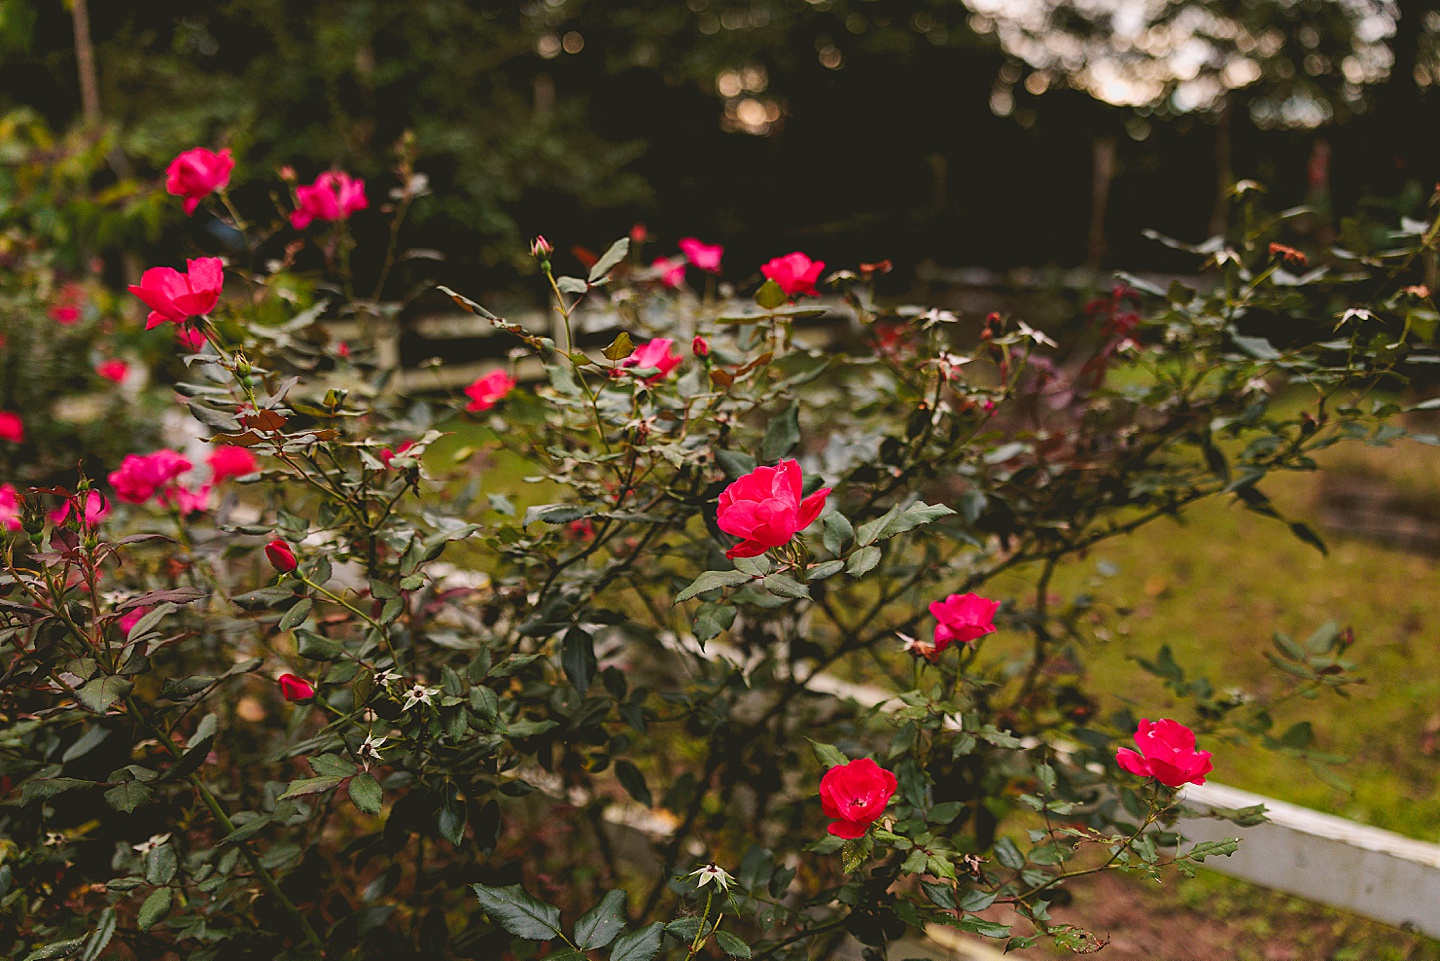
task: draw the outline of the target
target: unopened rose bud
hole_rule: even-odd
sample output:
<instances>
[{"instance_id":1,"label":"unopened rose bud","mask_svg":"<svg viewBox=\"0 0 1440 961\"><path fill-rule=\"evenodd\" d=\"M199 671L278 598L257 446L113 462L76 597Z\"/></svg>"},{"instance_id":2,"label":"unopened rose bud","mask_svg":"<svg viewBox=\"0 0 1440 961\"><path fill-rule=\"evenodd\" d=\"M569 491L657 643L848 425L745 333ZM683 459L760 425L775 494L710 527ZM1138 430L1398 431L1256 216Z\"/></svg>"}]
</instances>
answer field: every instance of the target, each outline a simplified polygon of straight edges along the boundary
<instances>
[{"instance_id":1,"label":"unopened rose bud","mask_svg":"<svg viewBox=\"0 0 1440 961\"><path fill-rule=\"evenodd\" d=\"M692 351L695 356L701 358L707 357L710 351L709 345L705 338L697 334L692 341Z\"/></svg>"},{"instance_id":2,"label":"unopened rose bud","mask_svg":"<svg viewBox=\"0 0 1440 961\"><path fill-rule=\"evenodd\" d=\"M271 565L282 574L294 572L298 565L295 555L286 541L277 538L265 545L264 551Z\"/></svg>"},{"instance_id":3,"label":"unopened rose bud","mask_svg":"<svg viewBox=\"0 0 1440 961\"><path fill-rule=\"evenodd\" d=\"M315 695L315 689L308 681L296 675L288 673L278 677L278 682L283 698L291 702L300 702L312 700Z\"/></svg>"},{"instance_id":4,"label":"unopened rose bud","mask_svg":"<svg viewBox=\"0 0 1440 961\"><path fill-rule=\"evenodd\" d=\"M541 235L536 237L532 243L530 251L532 256L541 261L547 261L553 252L553 246Z\"/></svg>"},{"instance_id":5,"label":"unopened rose bud","mask_svg":"<svg viewBox=\"0 0 1440 961\"><path fill-rule=\"evenodd\" d=\"M649 237L646 226L642 223L635 223L628 234L632 244L638 245L644 243Z\"/></svg>"}]
</instances>

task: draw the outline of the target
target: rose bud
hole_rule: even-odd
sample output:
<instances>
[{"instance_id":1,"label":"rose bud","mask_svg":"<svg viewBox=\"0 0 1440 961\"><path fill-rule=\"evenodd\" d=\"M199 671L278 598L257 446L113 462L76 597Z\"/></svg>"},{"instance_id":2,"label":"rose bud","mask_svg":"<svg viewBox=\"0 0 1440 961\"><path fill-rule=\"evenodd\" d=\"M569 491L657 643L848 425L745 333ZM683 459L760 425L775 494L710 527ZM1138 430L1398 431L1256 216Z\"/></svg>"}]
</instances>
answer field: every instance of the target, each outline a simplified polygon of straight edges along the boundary
<instances>
[{"instance_id":1,"label":"rose bud","mask_svg":"<svg viewBox=\"0 0 1440 961\"><path fill-rule=\"evenodd\" d=\"M539 260L543 261L548 260L553 251L553 246L541 235L536 237L532 243L530 251L532 256Z\"/></svg>"},{"instance_id":2,"label":"rose bud","mask_svg":"<svg viewBox=\"0 0 1440 961\"><path fill-rule=\"evenodd\" d=\"M707 357L710 351L709 345L705 338L697 334L692 341L692 351L694 355L699 358Z\"/></svg>"},{"instance_id":3,"label":"rose bud","mask_svg":"<svg viewBox=\"0 0 1440 961\"><path fill-rule=\"evenodd\" d=\"M310 700L315 697L315 689L308 681L294 674L286 673L278 677L278 683L285 700L292 702L301 702Z\"/></svg>"},{"instance_id":4,"label":"rose bud","mask_svg":"<svg viewBox=\"0 0 1440 961\"><path fill-rule=\"evenodd\" d=\"M265 545L264 551L271 565L281 574L293 572L298 565L295 555L286 541L277 538Z\"/></svg>"}]
</instances>

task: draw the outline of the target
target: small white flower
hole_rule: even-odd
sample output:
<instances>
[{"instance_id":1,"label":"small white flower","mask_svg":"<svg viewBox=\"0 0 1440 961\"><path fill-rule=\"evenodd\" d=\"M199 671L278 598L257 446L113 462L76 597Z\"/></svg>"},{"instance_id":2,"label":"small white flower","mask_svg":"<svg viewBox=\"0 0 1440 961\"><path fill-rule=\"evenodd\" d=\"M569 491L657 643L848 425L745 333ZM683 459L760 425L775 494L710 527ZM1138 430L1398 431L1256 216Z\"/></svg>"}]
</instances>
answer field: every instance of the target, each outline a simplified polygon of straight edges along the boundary
<instances>
[{"instance_id":1,"label":"small white flower","mask_svg":"<svg viewBox=\"0 0 1440 961\"><path fill-rule=\"evenodd\" d=\"M937 308L933 308L921 315L921 320L927 327L936 323L951 323L956 322L958 318L953 312Z\"/></svg>"},{"instance_id":2,"label":"small white flower","mask_svg":"<svg viewBox=\"0 0 1440 961\"><path fill-rule=\"evenodd\" d=\"M1350 308L1343 312L1339 319L1342 324L1353 319L1363 321L1378 320L1377 316L1371 311L1365 308Z\"/></svg>"},{"instance_id":3,"label":"small white flower","mask_svg":"<svg viewBox=\"0 0 1440 961\"><path fill-rule=\"evenodd\" d=\"M1022 321L1017 321L1017 330L1021 335L1030 339L1036 343L1054 348L1059 347L1056 342L1043 333L1032 328Z\"/></svg>"},{"instance_id":4,"label":"small white flower","mask_svg":"<svg viewBox=\"0 0 1440 961\"><path fill-rule=\"evenodd\" d=\"M65 844L66 838L63 833L46 831L43 843L46 846L59 846Z\"/></svg>"},{"instance_id":5,"label":"small white flower","mask_svg":"<svg viewBox=\"0 0 1440 961\"><path fill-rule=\"evenodd\" d=\"M166 843L171 837L170 833L152 835L147 841L132 846L133 850L143 855L156 848Z\"/></svg>"},{"instance_id":6,"label":"small white flower","mask_svg":"<svg viewBox=\"0 0 1440 961\"><path fill-rule=\"evenodd\" d=\"M726 892L730 883L733 879L724 869L713 863L709 863L686 876L688 878L696 880L697 889L713 881L720 892Z\"/></svg>"},{"instance_id":7,"label":"small white flower","mask_svg":"<svg viewBox=\"0 0 1440 961\"><path fill-rule=\"evenodd\" d=\"M1254 393L1269 394L1271 389L1267 381L1262 377L1258 377L1252 379L1247 382L1244 388L1244 393Z\"/></svg>"},{"instance_id":8,"label":"small white flower","mask_svg":"<svg viewBox=\"0 0 1440 961\"><path fill-rule=\"evenodd\" d=\"M402 675L390 670L387 670L375 675L375 683L380 686L385 686L393 682L398 681L403 679Z\"/></svg>"},{"instance_id":9,"label":"small white flower","mask_svg":"<svg viewBox=\"0 0 1440 961\"><path fill-rule=\"evenodd\" d=\"M382 760L379 751L388 738L384 736L377 737L372 734L367 736L365 740L360 747L358 752L362 759L372 759L377 761Z\"/></svg>"},{"instance_id":10,"label":"small white flower","mask_svg":"<svg viewBox=\"0 0 1440 961\"><path fill-rule=\"evenodd\" d=\"M402 706L402 711L408 711L416 705L422 703L430 707L433 696L439 693L439 688L424 686L417 682L405 692L405 700Z\"/></svg>"}]
</instances>

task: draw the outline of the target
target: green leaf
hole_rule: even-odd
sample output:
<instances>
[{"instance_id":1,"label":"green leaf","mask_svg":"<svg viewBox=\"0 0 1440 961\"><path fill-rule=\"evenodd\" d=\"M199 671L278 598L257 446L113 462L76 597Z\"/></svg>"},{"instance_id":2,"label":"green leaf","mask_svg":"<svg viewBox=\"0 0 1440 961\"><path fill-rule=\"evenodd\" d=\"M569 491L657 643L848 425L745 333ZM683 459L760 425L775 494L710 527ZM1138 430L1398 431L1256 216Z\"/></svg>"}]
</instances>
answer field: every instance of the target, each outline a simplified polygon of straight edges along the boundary
<instances>
[{"instance_id":1,"label":"green leaf","mask_svg":"<svg viewBox=\"0 0 1440 961\"><path fill-rule=\"evenodd\" d=\"M851 555L847 567L847 572L853 576L860 577L872 570L878 565L881 559L881 548L872 545L857 550Z\"/></svg>"},{"instance_id":2,"label":"green leaf","mask_svg":"<svg viewBox=\"0 0 1440 961\"><path fill-rule=\"evenodd\" d=\"M848 874L860 870L869 859L873 851L874 839L868 834L860 838L845 841L841 849L842 869Z\"/></svg>"},{"instance_id":3,"label":"green leaf","mask_svg":"<svg viewBox=\"0 0 1440 961\"><path fill-rule=\"evenodd\" d=\"M849 763L849 759L837 748L830 744L811 740L812 750L820 764L827 768L842 766Z\"/></svg>"},{"instance_id":4,"label":"green leaf","mask_svg":"<svg viewBox=\"0 0 1440 961\"><path fill-rule=\"evenodd\" d=\"M945 516L954 515L956 511L944 505L929 505L922 502L916 502L886 524L880 532L877 539L885 539L913 529Z\"/></svg>"},{"instance_id":5,"label":"green leaf","mask_svg":"<svg viewBox=\"0 0 1440 961\"><path fill-rule=\"evenodd\" d=\"M634 348L632 340L627 332L621 331L612 343L604 349L603 354L607 359L616 362L623 360L633 352Z\"/></svg>"},{"instance_id":6,"label":"green leaf","mask_svg":"<svg viewBox=\"0 0 1440 961\"><path fill-rule=\"evenodd\" d=\"M653 961L659 952L663 940L664 926L661 922L654 922L638 931L629 932L616 939L611 950L609 961Z\"/></svg>"},{"instance_id":7,"label":"green leaf","mask_svg":"<svg viewBox=\"0 0 1440 961\"><path fill-rule=\"evenodd\" d=\"M947 825L954 821L964 809L963 802L951 801L934 805L926 815L926 820L933 824Z\"/></svg>"},{"instance_id":8,"label":"green leaf","mask_svg":"<svg viewBox=\"0 0 1440 961\"><path fill-rule=\"evenodd\" d=\"M1273 360L1278 359L1282 356L1265 337L1252 337L1232 334L1231 339L1239 349L1254 358L1262 360Z\"/></svg>"},{"instance_id":9,"label":"green leaf","mask_svg":"<svg viewBox=\"0 0 1440 961\"><path fill-rule=\"evenodd\" d=\"M627 760L618 760L615 765L616 775L621 784L634 799L648 807L653 807L653 800L642 773L633 763Z\"/></svg>"},{"instance_id":10,"label":"green leaf","mask_svg":"<svg viewBox=\"0 0 1440 961\"><path fill-rule=\"evenodd\" d=\"M808 587L783 574L776 573L765 577L762 582L763 586L771 593L781 597L794 598L807 598L811 596Z\"/></svg>"},{"instance_id":11,"label":"green leaf","mask_svg":"<svg viewBox=\"0 0 1440 961\"><path fill-rule=\"evenodd\" d=\"M849 520L842 514L837 511L833 511L821 518L823 532L822 543L829 552L838 557L842 552L845 546L854 539L854 530Z\"/></svg>"},{"instance_id":12,"label":"green leaf","mask_svg":"<svg viewBox=\"0 0 1440 961\"><path fill-rule=\"evenodd\" d=\"M138 807L149 801L154 795L153 790L143 782L137 781L131 781L118 785L105 792L104 797L112 809L126 813L132 812Z\"/></svg>"},{"instance_id":13,"label":"green leaf","mask_svg":"<svg viewBox=\"0 0 1440 961\"><path fill-rule=\"evenodd\" d=\"M1314 547L1323 555L1328 556L1328 547L1317 533L1309 526L1302 522L1293 522L1288 525L1292 533L1301 541Z\"/></svg>"},{"instance_id":14,"label":"green leaf","mask_svg":"<svg viewBox=\"0 0 1440 961\"><path fill-rule=\"evenodd\" d=\"M106 713L115 703L128 695L133 688L133 683L127 678L117 676L97 677L88 682L77 691L78 698L83 705L100 714Z\"/></svg>"},{"instance_id":15,"label":"green leaf","mask_svg":"<svg viewBox=\"0 0 1440 961\"><path fill-rule=\"evenodd\" d=\"M776 461L790 453L800 441L799 403L796 399L780 415L771 419L767 425L760 453L761 459L765 461Z\"/></svg>"},{"instance_id":16,"label":"green leaf","mask_svg":"<svg viewBox=\"0 0 1440 961\"><path fill-rule=\"evenodd\" d=\"M544 903L532 897L517 884L497 889L476 882L472 887L483 909L493 922L514 936L535 941L551 940L561 935L559 908Z\"/></svg>"},{"instance_id":17,"label":"green leaf","mask_svg":"<svg viewBox=\"0 0 1440 961\"><path fill-rule=\"evenodd\" d=\"M288 631L302 624L310 614L313 607L313 600L308 597L304 597L286 611L278 623L277 628L282 631Z\"/></svg>"},{"instance_id":18,"label":"green leaf","mask_svg":"<svg viewBox=\"0 0 1440 961\"><path fill-rule=\"evenodd\" d=\"M131 628L127 633L127 643L143 636L153 630L165 616L178 609L177 605L170 603L164 603L158 605L145 613Z\"/></svg>"},{"instance_id":19,"label":"green leaf","mask_svg":"<svg viewBox=\"0 0 1440 961\"><path fill-rule=\"evenodd\" d=\"M576 294L583 294L587 292L589 288L589 284L580 278L565 276L561 276L556 281L556 285L559 291L563 293Z\"/></svg>"},{"instance_id":20,"label":"green leaf","mask_svg":"<svg viewBox=\"0 0 1440 961\"><path fill-rule=\"evenodd\" d=\"M348 786L348 794L351 800L359 810L370 815L377 815L381 813L383 802L383 795L380 785L373 775L366 773L361 773L351 779Z\"/></svg>"},{"instance_id":21,"label":"green leaf","mask_svg":"<svg viewBox=\"0 0 1440 961\"><path fill-rule=\"evenodd\" d=\"M897 517L901 511L900 505L893 505L884 515L863 524L856 530L855 542L859 546L864 547L873 543L879 536L881 531Z\"/></svg>"},{"instance_id":22,"label":"green leaf","mask_svg":"<svg viewBox=\"0 0 1440 961\"><path fill-rule=\"evenodd\" d=\"M26 956L24 961L50 961L68 956L81 948L87 938L82 937L59 942L55 942L37 949Z\"/></svg>"},{"instance_id":23,"label":"green leaf","mask_svg":"<svg viewBox=\"0 0 1440 961\"><path fill-rule=\"evenodd\" d=\"M785 305L788 301L788 297L775 281L767 279L756 292L754 300L759 306L767 310L773 310Z\"/></svg>"},{"instance_id":24,"label":"green leaf","mask_svg":"<svg viewBox=\"0 0 1440 961\"><path fill-rule=\"evenodd\" d=\"M731 571L706 571L676 596L676 602L688 600L708 591L726 587L737 586L751 580L751 576L741 571L733 570Z\"/></svg>"},{"instance_id":25,"label":"green leaf","mask_svg":"<svg viewBox=\"0 0 1440 961\"><path fill-rule=\"evenodd\" d=\"M565 524L595 515L594 507L561 503L534 506L528 509L521 524L528 525L537 520L554 525Z\"/></svg>"},{"instance_id":26,"label":"green leaf","mask_svg":"<svg viewBox=\"0 0 1440 961\"><path fill-rule=\"evenodd\" d=\"M334 775L294 780L290 783L286 791L279 798L284 799L306 796L326 792L338 786L345 779Z\"/></svg>"},{"instance_id":27,"label":"green leaf","mask_svg":"<svg viewBox=\"0 0 1440 961\"><path fill-rule=\"evenodd\" d=\"M574 940L577 948L583 951L605 947L613 941L624 927L625 920L623 915L626 899L624 890L615 890L607 893L599 903L577 920L574 932Z\"/></svg>"},{"instance_id":28,"label":"green leaf","mask_svg":"<svg viewBox=\"0 0 1440 961\"><path fill-rule=\"evenodd\" d=\"M762 577L770 573L773 568L773 563L767 555L763 554L753 557L739 557L732 559L735 569L755 577Z\"/></svg>"},{"instance_id":29,"label":"green leaf","mask_svg":"<svg viewBox=\"0 0 1440 961\"><path fill-rule=\"evenodd\" d=\"M1238 850L1239 843L1237 838L1228 838L1216 841L1207 841L1198 843L1183 855L1184 858L1198 862L1205 860L1207 857L1228 856Z\"/></svg>"},{"instance_id":30,"label":"green leaf","mask_svg":"<svg viewBox=\"0 0 1440 961\"><path fill-rule=\"evenodd\" d=\"M577 627L573 627L563 636L561 660L565 674L580 695L584 697L596 672L597 662L593 647L593 640L589 634Z\"/></svg>"},{"instance_id":31,"label":"green leaf","mask_svg":"<svg viewBox=\"0 0 1440 961\"><path fill-rule=\"evenodd\" d=\"M149 883L157 885L166 885L173 880L178 871L178 858L174 847L168 843L163 843L147 851L145 862L145 878Z\"/></svg>"},{"instance_id":32,"label":"green leaf","mask_svg":"<svg viewBox=\"0 0 1440 961\"><path fill-rule=\"evenodd\" d=\"M718 930L715 934L718 945L727 955L744 959L752 958L752 952L750 947L745 941L728 931Z\"/></svg>"},{"instance_id":33,"label":"green leaf","mask_svg":"<svg viewBox=\"0 0 1440 961\"><path fill-rule=\"evenodd\" d=\"M1007 837L1001 837L994 843L994 852L997 860L1002 866L1014 870L1018 870L1024 867L1026 861L1025 857L1011 839Z\"/></svg>"},{"instance_id":34,"label":"green leaf","mask_svg":"<svg viewBox=\"0 0 1440 961\"><path fill-rule=\"evenodd\" d=\"M844 569L845 561L837 559L818 564L805 572L805 581L811 582L825 579L838 573Z\"/></svg>"},{"instance_id":35,"label":"green leaf","mask_svg":"<svg viewBox=\"0 0 1440 961\"><path fill-rule=\"evenodd\" d=\"M93 786L94 782L86 780L68 777L57 777L55 778L33 778L24 782L22 791L21 804L27 804L34 800L52 797L73 789Z\"/></svg>"},{"instance_id":36,"label":"green leaf","mask_svg":"<svg viewBox=\"0 0 1440 961\"><path fill-rule=\"evenodd\" d=\"M139 910L137 917L137 926L140 931L147 931L157 923L165 918L171 910L173 899L173 889L169 887L158 887L147 897Z\"/></svg>"},{"instance_id":37,"label":"green leaf","mask_svg":"<svg viewBox=\"0 0 1440 961\"><path fill-rule=\"evenodd\" d=\"M702 645L730 628L736 619L737 611L734 606L713 602L705 602L699 607L694 622L694 632L697 639Z\"/></svg>"},{"instance_id":38,"label":"green leaf","mask_svg":"<svg viewBox=\"0 0 1440 961\"><path fill-rule=\"evenodd\" d=\"M594 284L600 283L609 273L616 266L628 255L630 243L629 237L623 237L612 244L590 269L588 276L589 283Z\"/></svg>"}]
</instances>

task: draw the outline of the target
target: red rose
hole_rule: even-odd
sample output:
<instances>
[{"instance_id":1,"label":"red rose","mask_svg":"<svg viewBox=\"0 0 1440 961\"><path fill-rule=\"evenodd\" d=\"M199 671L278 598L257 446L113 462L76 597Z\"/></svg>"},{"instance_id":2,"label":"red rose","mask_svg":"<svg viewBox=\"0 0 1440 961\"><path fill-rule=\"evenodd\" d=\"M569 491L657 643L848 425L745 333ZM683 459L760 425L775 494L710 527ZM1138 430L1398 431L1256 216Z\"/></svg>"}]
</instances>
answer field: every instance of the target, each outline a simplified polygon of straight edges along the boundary
<instances>
[{"instance_id":1,"label":"red rose","mask_svg":"<svg viewBox=\"0 0 1440 961\"><path fill-rule=\"evenodd\" d=\"M864 836L869 826L881 816L897 787L897 779L893 773L882 768L870 758L863 758L827 770L821 780L819 791L824 814L835 820L827 827L830 834L847 839L857 839Z\"/></svg>"},{"instance_id":2,"label":"red rose","mask_svg":"<svg viewBox=\"0 0 1440 961\"><path fill-rule=\"evenodd\" d=\"M415 440L407 440L399 445L397 449L386 448L382 449L378 456L378 458L386 469L390 469L392 460L398 456L404 455L414 444Z\"/></svg>"},{"instance_id":3,"label":"red rose","mask_svg":"<svg viewBox=\"0 0 1440 961\"><path fill-rule=\"evenodd\" d=\"M181 323L191 317L206 315L215 307L223 285L223 262L217 257L205 257L187 261L187 273L181 273L169 267L152 267L143 273L140 285L130 285L128 290L151 308L146 325L147 330L167 321Z\"/></svg>"},{"instance_id":4,"label":"red rose","mask_svg":"<svg viewBox=\"0 0 1440 961\"><path fill-rule=\"evenodd\" d=\"M802 252L794 252L784 257L772 259L760 269L762 274L776 283L787 296L816 295L815 284L825 265L823 261L813 261Z\"/></svg>"},{"instance_id":5,"label":"red rose","mask_svg":"<svg viewBox=\"0 0 1440 961\"><path fill-rule=\"evenodd\" d=\"M206 458L212 473L212 483L218 484L232 477L241 477L260 470L260 463L257 457L246 448L232 445L220 445Z\"/></svg>"},{"instance_id":6,"label":"red rose","mask_svg":"<svg viewBox=\"0 0 1440 961\"><path fill-rule=\"evenodd\" d=\"M228 149L216 153L205 148L197 147L182 153L173 160L166 171L166 189L169 194L184 197L183 208L187 215L192 215L202 199L215 190L224 189L228 184L234 162Z\"/></svg>"},{"instance_id":7,"label":"red rose","mask_svg":"<svg viewBox=\"0 0 1440 961\"><path fill-rule=\"evenodd\" d=\"M720 495L716 521L721 530L743 539L742 543L727 550L726 557L753 557L789 542L795 534L813 522L822 510L830 488L822 488L802 500L802 472L796 460L784 460L774 467L761 466L730 484Z\"/></svg>"},{"instance_id":8,"label":"red rose","mask_svg":"<svg viewBox=\"0 0 1440 961\"><path fill-rule=\"evenodd\" d=\"M311 700L315 695L315 689L310 683L298 676L287 672L278 678L278 683L283 697L289 702L299 702Z\"/></svg>"},{"instance_id":9,"label":"red rose","mask_svg":"<svg viewBox=\"0 0 1440 961\"><path fill-rule=\"evenodd\" d=\"M706 244L693 237L679 239L678 246L688 261L698 269L710 273L719 273L724 250L723 246Z\"/></svg>"},{"instance_id":10,"label":"red rose","mask_svg":"<svg viewBox=\"0 0 1440 961\"><path fill-rule=\"evenodd\" d=\"M708 342L703 336L696 335L692 341L692 353L699 358L703 358L709 356L710 348Z\"/></svg>"},{"instance_id":11,"label":"red rose","mask_svg":"<svg viewBox=\"0 0 1440 961\"><path fill-rule=\"evenodd\" d=\"M1196 738L1194 732L1179 722L1169 719L1152 722L1143 718L1134 737L1140 753L1128 748L1120 748L1115 759L1123 770L1136 775L1152 777L1171 787L1179 787L1186 783L1205 784L1205 774L1213 769L1210 751L1196 751Z\"/></svg>"},{"instance_id":12,"label":"red rose","mask_svg":"<svg viewBox=\"0 0 1440 961\"><path fill-rule=\"evenodd\" d=\"M472 412L482 412L491 408L508 394L516 385L516 379L505 371L497 369L479 378L463 390L471 400L465 410Z\"/></svg>"},{"instance_id":13,"label":"red rose","mask_svg":"<svg viewBox=\"0 0 1440 961\"><path fill-rule=\"evenodd\" d=\"M368 202L364 192L364 180L350 177L346 172L327 171L318 175L313 185L296 187L297 209L291 214L291 223L297 229L305 229L314 220L339 221L347 219L354 213L367 207Z\"/></svg>"},{"instance_id":14,"label":"red rose","mask_svg":"<svg viewBox=\"0 0 1440 961\"><path fill-rule=\"evenodd\" d=\"M98 363L95 370L99 376L117 383L123 383L128 374L129 366L124 360L116 359L107 359Z\"/></svg>"},{"instance_id":15,"label":"red rose","mask_svg":"<svg viewBox=\"0 0 1440 961\"><path fill-rule=\"evenodd\" d=\"M286 541L277 538L265 545L264 551L272 566L281 574L293 572L298 565L295 555Z\"/></svg>"},{"instance_id":16,"label":"red rose","mask_svg":"<svg viewBox=\"0 0 1440 961\"><path fill-rule=\"evenodd\" d=\"M937 621L934 633L934 659L952 643L969 643L996 630L993 620L1000 603L972 593L963 595L953 594L942 601L932 602L928 608Z\"/></svg>"},{"instance_id":17,"label":"red rose","mask_svg":"<svg viewBox=\"0 0 1440 961\"><path fill-rule=\"evenodd\" d=\"M177 486L177 478L192 468L192 463L179 452L167 448L145 455L126 455L119 469L107 475L109 482L115 489L117 498L127 503L142 504L159 494L164 498L165 494Z\"/></svg>"},{"instance_id":18,"label":"red rose","mask_svg":"<svg viewBox=\"0 0 1440 961\"><path fill-rule=\"evenodd\" d=\"M683 358L679 351L674 349L674 340L667 338L656 338L641 344L626 358L620 364L621 369L654 369L659 372L645 379L647 384L652 384L662 380L681 363Z\"/></svg>"}]
</instances>

